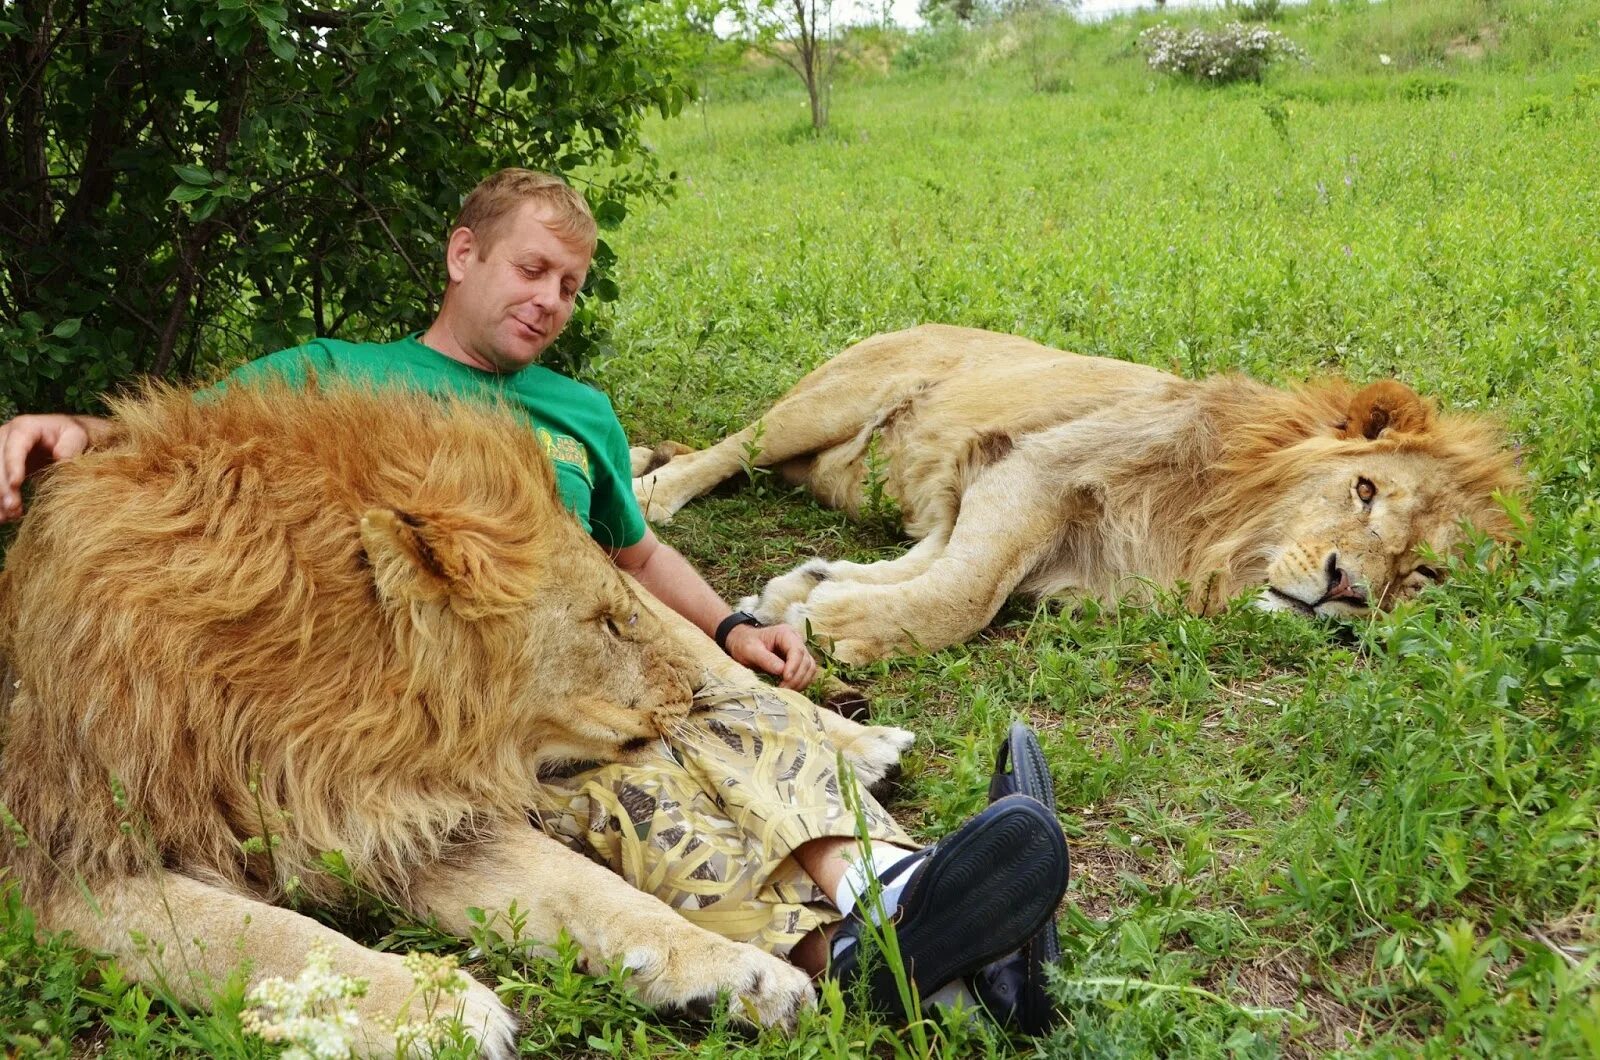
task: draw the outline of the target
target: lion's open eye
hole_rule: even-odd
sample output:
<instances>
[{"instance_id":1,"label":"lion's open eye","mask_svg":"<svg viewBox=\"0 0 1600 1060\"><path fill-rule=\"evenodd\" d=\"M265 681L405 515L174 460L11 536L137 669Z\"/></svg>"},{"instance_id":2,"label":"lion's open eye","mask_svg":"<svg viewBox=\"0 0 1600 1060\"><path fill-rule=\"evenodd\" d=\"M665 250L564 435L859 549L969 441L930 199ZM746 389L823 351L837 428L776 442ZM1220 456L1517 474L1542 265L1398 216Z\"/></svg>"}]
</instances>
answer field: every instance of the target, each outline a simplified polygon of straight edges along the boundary
<instances>
[{"instance_id":1,"label":"lion's open eye","mask_svg":"<svg viewBox=\"0 0 1600 1060\"><path fill-rule=\"evenodd\" d=\"M630 627L636 626L638 621L638 612L634 610L629 616L626 624Z\"/></svg>"},{"instance_id":2,"label":"lion's open eye","mask_svg":"<svg viewBox=\"0 0 1600 1060\"><path fill-rule=\"evenodd\" d=\"M1441 572L1436 568L1426 565L1419 565L1412 572L1432 582L1437 583L1442 582L1443 576Z\"/></svg>"},{"instance_id":3,"label":"lion's open eye","mask_svg":"<svg viewBox=\"0 0 1600 1060\"><path fill-rule=\"evenodd\" d=\"M1361 476L1356 481L1354 489L1357 498L1364 504L1370 504L1376 496L1377 488L1371 480Z\"/></svg>"}]
</instances>

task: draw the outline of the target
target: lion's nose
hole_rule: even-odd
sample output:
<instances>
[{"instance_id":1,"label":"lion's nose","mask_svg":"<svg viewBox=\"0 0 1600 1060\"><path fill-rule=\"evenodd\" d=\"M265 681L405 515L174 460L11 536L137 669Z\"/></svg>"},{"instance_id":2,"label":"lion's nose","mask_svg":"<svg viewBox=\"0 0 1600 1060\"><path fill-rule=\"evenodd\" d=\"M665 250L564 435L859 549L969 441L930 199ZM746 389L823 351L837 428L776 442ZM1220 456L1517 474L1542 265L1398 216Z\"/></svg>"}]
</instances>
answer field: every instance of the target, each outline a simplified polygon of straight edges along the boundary
<instances>
[{"instance_id":1,"label":"lion's nose","mask_svg":"<svg viewBox=\"0 0 1600 1060\"><path fill-rule=\"evenodd\" d=\"M1325 567L1328 581L1323 601L1340 600L1363 606L1367 603L1366 593L1355 586L1347 571L1340 566L1338 552L1328 554Z\"/></svg>"}]
</instances>

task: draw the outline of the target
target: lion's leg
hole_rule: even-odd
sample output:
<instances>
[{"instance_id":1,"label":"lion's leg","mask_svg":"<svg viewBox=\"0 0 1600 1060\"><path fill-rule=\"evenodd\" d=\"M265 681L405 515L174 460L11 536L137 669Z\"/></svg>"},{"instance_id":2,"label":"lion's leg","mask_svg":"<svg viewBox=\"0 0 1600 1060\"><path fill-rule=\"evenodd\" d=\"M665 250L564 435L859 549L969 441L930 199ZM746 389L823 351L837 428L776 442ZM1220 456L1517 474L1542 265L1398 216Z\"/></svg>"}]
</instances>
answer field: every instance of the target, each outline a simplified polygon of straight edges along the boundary
<instances>
[{"instance_id":1,"label":"lion's leg","mask_svg":"<svg viewBox=\"0 0 1600 1060\"><path fill-rule=\"evenodd\" d=\"M274 976L294 980L305 968L308 954L315 946L330 950L334 971L368 981L367 993L350 1003L359 1017L360 1056L398 1056L394 1023L426 1018L413 979L398 955L375 952L306 916L174 873L162 872L146 877L115 880L97 887L92 905L75 891L65 891L46 909L46 920L53 929L71 929L82 944L114 954L125 971L143 981L158 984L180 1002L204 1008L239 966L246 968L251 986ZM485 1057L514 1057L515 1019L489 988L461 973L466 983L459 1002L462 1022L481 1043Z\"/></svg>"},{"instance_id":2,"label":"lion's leg","mask_svg":"<svg viewBox=\"0 0 1600 1060\"><path fill-rule=\"evenodd\" d=\"M890 726L860 724L830 710L818 710L817 714L828 741L851 768L859 784L870 789L884 779L899 763L901 755L914 741L914 734L908 730Z\"/></svg>"},{"instance_id":3,"label":"lion's leg","mask_svg":"<svg viewBox=\"0 0 1600 1060\"><path fill-rule=\"evenodd\" d=\"M935 534L925 538L899 557L874 563L859 563L848 561L831 561L819 558L806 561L790 571L769 580L759 597L748 597L740 602L741 609L749 611L762 621L771 624L782 620L792 605L805 602L819 585L842 582L864 585L894 584L919 576L943 553L947 543L945 535Z\"/></svg>"},{"instance_id":4,"label":"lion's leg","mask_svg":"<svg viewBox=\"0 0 1600 1060\"><path fill-rule=\"evenodd\" d=\"M863 431L916 385L910 375L863 379L858 373L834 369L832 361L818 369L783 396L759 420L706 449L681 455L634 480L634 493L650 522L667 522L679 508L736 473L749 460L759 467L782 465L841 444Z\"/></svg>"},{"instance_id":5,"label":"lion's leg","mask_svg":"<svg viewBox=\"0 0 1600 1060\"><path fill-rule=\"evenodd\" d=\"M1015 469L1003 462L978 478L964 495L960 514L945 548L917 576L886 584L827 580L813 588L805 602L789 606L783 618L798 628L806 628L844 663L859 664L902 653L935 650L961 641L982 629L1025 576L1054 549L1069 509L1046 483L1030 481L1034 474L1019 462Z\"/></svg>"},{"instance_id":6,"label":"lion's leg","mask_svg":"<svg viewBox=\"0 0 1600 1060\"><path fill-rule=\"evenodd\" d=\"M683 1007L714 1001L720 992L730 996L735 1017L749 1016L761 1024L791 1025L799 1009L814 999L810 980L803 971L753 946L732 941L692 924L659 900L633 888L612 872L530 827L513 835L476 844L464 856L438 863L419 875L410 893L416 912L434 915L445 930L467 935L472 925L465 911L474 906L492 913L505 912L514 904L526 918L525 933L532 942L550 942L565 930L594 969L618 962L633 971L632 982L646 1004Z\"/></svg>"},{"instance_id":7,"label":"lion's leg","mask_svg":"<svg viewBox=\"0 0 1600 1060\"><path fill-rule=\"evenodd\" d=\"M696 452L690 447L674 441L667 441L654 446L634 446L630 448L630 465L632 477L637 478L652 471L678 457Z\"/></svg>"}]
</instances>

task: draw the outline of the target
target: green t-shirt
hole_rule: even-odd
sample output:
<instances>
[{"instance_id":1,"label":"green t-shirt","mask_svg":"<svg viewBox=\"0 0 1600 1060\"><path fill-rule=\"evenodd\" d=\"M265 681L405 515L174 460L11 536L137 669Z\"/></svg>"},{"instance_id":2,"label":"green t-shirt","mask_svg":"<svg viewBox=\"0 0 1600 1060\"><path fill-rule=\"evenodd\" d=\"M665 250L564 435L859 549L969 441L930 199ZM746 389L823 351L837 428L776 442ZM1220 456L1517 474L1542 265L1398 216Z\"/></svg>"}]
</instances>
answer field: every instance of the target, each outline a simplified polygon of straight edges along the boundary
<instances>
[{"instance_id":1,"label":"green t-shirt","mask_svg":"<svg viewBox=\"0 0 1600 1060\"><path fill-rule=\"evenodd\" d=\"M608 549L628 547L642 539L647 527L633 494L628 442L608 398L598 391L536 364L510 374L489 373L454 360L426 346L415 335L392 343L352 343L331 339L316 339L307 344L266 355L237 368L223 382L252 381L272 372L294 385L306 381L308 370L353 381L410 385L434 395L499 395L526 415L555 468L560 497L596 541Z\"/></svg>"}]
</instances>

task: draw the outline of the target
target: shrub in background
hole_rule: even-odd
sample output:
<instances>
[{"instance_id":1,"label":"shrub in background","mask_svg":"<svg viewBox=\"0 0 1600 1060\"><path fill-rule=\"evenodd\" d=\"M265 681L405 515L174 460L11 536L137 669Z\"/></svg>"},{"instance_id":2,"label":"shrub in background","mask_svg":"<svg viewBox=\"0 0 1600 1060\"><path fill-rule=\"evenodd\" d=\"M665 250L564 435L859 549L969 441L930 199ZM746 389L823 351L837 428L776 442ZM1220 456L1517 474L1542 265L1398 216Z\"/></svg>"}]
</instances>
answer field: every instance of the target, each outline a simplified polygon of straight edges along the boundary
<instances>
[{"instance_id":1,"label":"shrub in background","mask_svg":"<svg viewBox=\"0 0 1600 1060\"><path fill-rule=\"evenodd\" d=\"M578 178L603 227L613 227L637 197L658 192L665 184L637 135L645 111L677 112L686 94L650 43L637 3L626 0L485 0L471 5L427 0L83 0L70 9L46 3L0 6L0 410L91 409L102 392L140 375L179 380L206 375L217 363L289 345L318 334L357 339L393 338L425 324L442 285L441 242L464 193L489 170L512 164L554 169ZM558 363L575 370L602 348L597 303L616 297L611 251L602 245L575 320L555 352Z\"/></svg>"},{"instance_id":2,"label":"shrub in background","mask_svg":"<svg viewBox=\"0 0 1600 1060\"><path fill-rule=\"evenodd\" d=\"M1306 60L1305 52L1286 36L1263 26L1232 22L1215 29L1199 28L1183 29L1168 25L1153 26L1139 36L1138 43L1152 69L1206 83L1225 83L1246 80L1259 81L1268 66L1275 61L1286 58Z\"/></svg>"}]
</instances>

